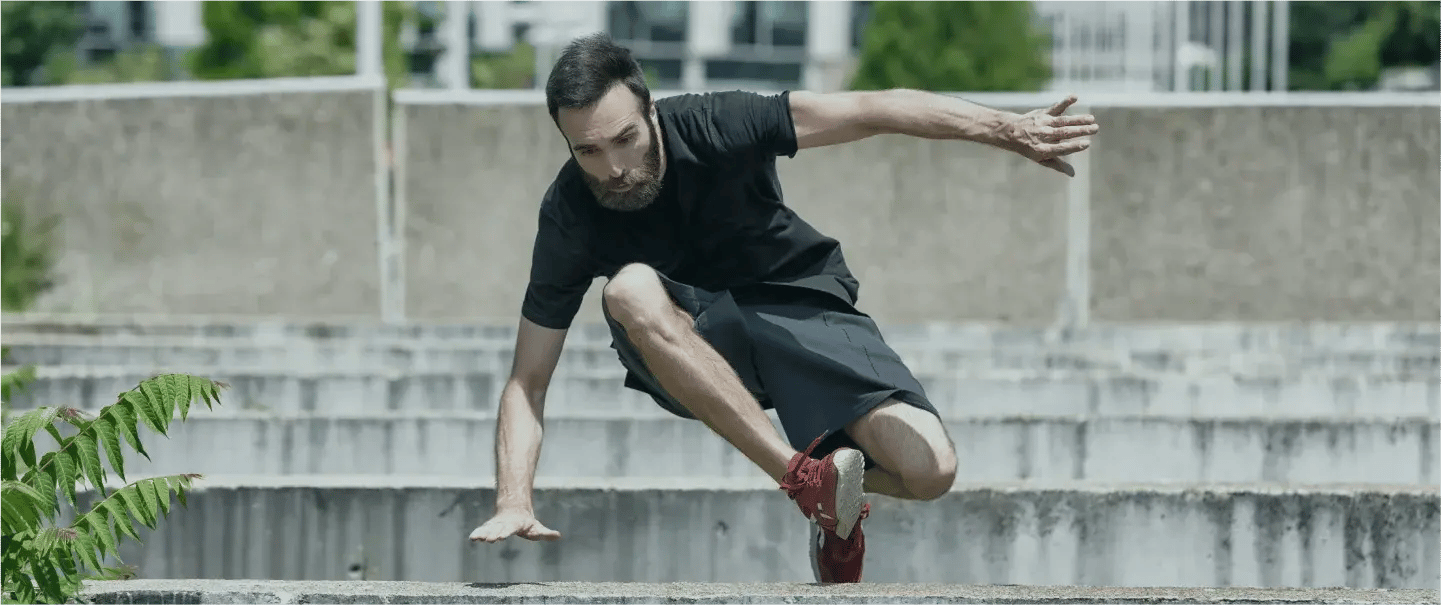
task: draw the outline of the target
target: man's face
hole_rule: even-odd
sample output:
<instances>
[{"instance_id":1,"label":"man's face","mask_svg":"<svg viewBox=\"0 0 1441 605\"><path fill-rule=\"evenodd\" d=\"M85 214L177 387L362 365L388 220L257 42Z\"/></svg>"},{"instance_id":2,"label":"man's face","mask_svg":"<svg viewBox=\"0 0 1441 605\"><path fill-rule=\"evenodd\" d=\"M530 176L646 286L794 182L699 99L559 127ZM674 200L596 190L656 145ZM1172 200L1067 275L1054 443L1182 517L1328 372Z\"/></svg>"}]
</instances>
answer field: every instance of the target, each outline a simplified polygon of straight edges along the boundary
<instances>
[{"instance_id":1,"label":"man's face","mask_svg":"<svg viewBox=\"0 0 1441 605\"><path fill-rule=\"evenodd\" d=\"M654 123L654 110L642 111L639 100L625 85L617 84L593 107L578 109L560 109L557 117L560 130L570 144L573 155L582 169L587 184L602 207L619 211L633 211L647 207L655 200L661 187L662 168L660 143Z\"/></svg>"}]
</instances>

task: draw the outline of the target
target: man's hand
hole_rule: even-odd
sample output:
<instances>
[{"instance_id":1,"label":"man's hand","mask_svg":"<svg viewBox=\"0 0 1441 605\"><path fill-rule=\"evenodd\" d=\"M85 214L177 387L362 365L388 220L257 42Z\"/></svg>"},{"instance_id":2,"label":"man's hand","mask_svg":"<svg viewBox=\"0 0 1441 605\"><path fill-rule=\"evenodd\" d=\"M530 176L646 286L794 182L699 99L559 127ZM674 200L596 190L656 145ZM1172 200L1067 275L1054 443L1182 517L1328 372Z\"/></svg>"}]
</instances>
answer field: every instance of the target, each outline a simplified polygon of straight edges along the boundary
<instances>
[{"instance_id":1,"label":"man's hand","mask_svg":"<svg viewBox=\"0 0 1441 605\"><path fill-rule=\"evenodd\" d=\"M1010 138L1016 152L1040 164L1072 177L1076 174L1073 167L1061 157L1089 149L1090 143L1088 137L1097 133L1100 129L1093 115L1063 115L1066 110L1077 101L1076 95L1070 95L1049 109L1038 109L1019 116L1010 125Z\"/></svg>"},{"instance_id":2,"label":"man's hand","mask_svg":"<svg viewBox=\"0 0 1441 605\"><path fill-rule=\"evenodd\" d=\"M532 513L508 511L501 511L473 531L468 538L473 542L478 541L494 543L515 535L533 541L550 541L557 540L561 537L560 533L541 524Z\"/></svg>"}]
</instances>

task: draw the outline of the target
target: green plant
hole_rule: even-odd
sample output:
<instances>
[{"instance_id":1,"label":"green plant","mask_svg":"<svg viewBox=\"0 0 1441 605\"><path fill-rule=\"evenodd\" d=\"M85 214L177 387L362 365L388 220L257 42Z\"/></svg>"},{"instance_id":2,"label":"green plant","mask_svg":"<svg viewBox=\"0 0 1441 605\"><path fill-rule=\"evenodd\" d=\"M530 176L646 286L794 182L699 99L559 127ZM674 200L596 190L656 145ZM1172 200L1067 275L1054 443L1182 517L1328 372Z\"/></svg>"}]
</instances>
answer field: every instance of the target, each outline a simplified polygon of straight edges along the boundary
<instances>
[{"instance_id":1,"label":"green plant","mask_svg":"<svg viewBox=\"0 0 1441 605\"><path fill-rule=\"evenodd\" d=\"M33 224L29 219L25 204L13 195L7 195L6 203L0 206L0 217L4 217L0 229L0 285L0 304L5 312L25 311L38 297L52 285L49 275L53 261L50 249L50 235L57 222L57 217L47 217Z\"/></svg>"},{"instance_id":2,"label":"green plant","mask_svg":"<svg viewBox=\"0 0 1441 605\"><path fill-rule=\"evenodd\" d=\"M858 64L850 87L855 90L873 90L899 87L942 92L1029 91L1041 90L1050 77L1050 41L1044 27L1036 20L1031 2L877 2L872 5L873 13L865 28Z\"/></svg>"},{"instance_id":3,"label":"green plant","mask_svg":"<svg viewBox=\"0 0 1441 605\"><path fill-rule=\"evenodd\" d=\"M3 602L58 603L73 601L85 579L121 579L128 576L128 570L101 564L108 556L119 562L118 542L125 536L141 541L131 518L154 530L159 518L170 514L172 491L182 506L186 506L186 492L201 475L185 474L140 480L112 492L106 490L107 473L99 454L104 451L116 476L125 481L121 440L149 460L138 435L139 421L164 436L178 409L181 421L187 419L191 402L203 402L212 410L226 384L183 374L164 374L145 380L91 417L81 409L48 406L26 412L5 425L0 442L0 502L4 502L0 523L0 569L3 573ZM92 486L94 506L67 526L59 525L62 492L73 510L76 506L76 486L83 478ZM38 459L33 437L43 429L56 440L56 448ZM17 372L4 377L3 385L5 400L27 377ZM63 438L56 421L73 426L74 435Z\"/></svg>"}]
</instances>

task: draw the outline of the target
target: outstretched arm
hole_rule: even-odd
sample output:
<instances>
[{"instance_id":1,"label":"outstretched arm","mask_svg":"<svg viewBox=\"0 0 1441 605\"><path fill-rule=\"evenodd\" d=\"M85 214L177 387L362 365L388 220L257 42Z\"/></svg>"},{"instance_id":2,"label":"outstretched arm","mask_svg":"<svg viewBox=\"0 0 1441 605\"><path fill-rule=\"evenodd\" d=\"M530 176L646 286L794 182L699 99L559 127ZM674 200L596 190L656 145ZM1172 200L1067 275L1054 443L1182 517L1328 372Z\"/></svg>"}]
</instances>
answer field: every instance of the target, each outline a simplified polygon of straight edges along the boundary
<instances>
[{"instance_id":1,"label":"outstretched arm","mask_svg":"<svg viewBox=\"0 0 1441 605\"><path fill-rule=\"evenodd\" d=\"M804 149L850 142L878 134L901 134L930 139L957 139L984 143L1014 152L1069 176L1074 176L1074 169L1060 158L1089 148L1089 137L1100 130L1093 115L1065 115L1065 110L1077 101L1073 94L1049 108L1019 114L985 107L954 97L915 90L895 89L891 90L831 93L795 92L789 96L799 149Z\"/></svg>"}]
</instances>

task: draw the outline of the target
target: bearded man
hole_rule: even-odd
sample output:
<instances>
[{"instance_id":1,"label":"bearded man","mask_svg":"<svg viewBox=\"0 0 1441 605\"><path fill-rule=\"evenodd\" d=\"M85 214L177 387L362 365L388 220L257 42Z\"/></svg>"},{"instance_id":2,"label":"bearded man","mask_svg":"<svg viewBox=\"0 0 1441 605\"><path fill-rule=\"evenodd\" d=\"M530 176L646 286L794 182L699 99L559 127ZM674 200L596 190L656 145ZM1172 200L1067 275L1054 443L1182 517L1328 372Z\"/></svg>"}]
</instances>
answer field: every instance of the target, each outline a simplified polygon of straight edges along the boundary
<instances>
[{"instance_id":1,"label":"bearded man","mask_svg":"<svg viewBox=\"0 0 1441 605\"><path fill-rule=\"evenodd\" d=\"M530 275L523 299L513 369L498 405L496 513L469 536L474 541L495 542L514 536L537 541L560 538L535 517L531 494L540 445L544 396L570 326L593 279L604 275L603 308L620 362L627 370L625 386L650 394L660 406L680 417L702 421L772 477L814 525L811 553L817 582L860 582L865 542L860 523L869 513L865 492L915 500L936 500L953 486L957 463L954 446L917 379L884 340L874 320L857 309L859 283L846 266L839 243L814 229L783 202L775 161L803 150L887 134L981 142L1021 155L1070 177L1075 171L1061 157L1085 150L1098 128L1092 115L1063 115L1076 97L1023 115L999 111L947 96L909 90L821 94L797 91L770 96L738 91L652 99L639 66L629 52L601 33L576 39L564 49L546 83L547 108L572 153L542 199ZM788 439L781 438L764 411L774 408Z\"/></svg>"}]
</instances>

